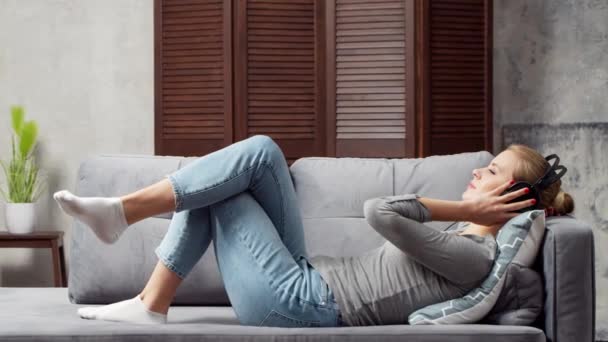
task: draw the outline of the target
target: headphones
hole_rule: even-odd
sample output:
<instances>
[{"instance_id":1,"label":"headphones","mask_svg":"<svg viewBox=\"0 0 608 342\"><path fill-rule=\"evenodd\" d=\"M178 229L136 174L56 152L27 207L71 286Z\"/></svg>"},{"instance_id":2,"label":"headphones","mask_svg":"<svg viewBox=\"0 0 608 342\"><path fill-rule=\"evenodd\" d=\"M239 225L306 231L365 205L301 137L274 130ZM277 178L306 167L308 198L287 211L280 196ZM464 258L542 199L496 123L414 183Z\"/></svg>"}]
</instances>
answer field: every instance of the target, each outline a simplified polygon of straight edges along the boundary
<instances>
[{"instance_id":1,"label":"headphones","mask_svg":"<svg viewBox=\"0 0 608 342\"><path fill-rule=\"evenodd\" d=\"M550 166L542 177L541 177L533 184L523 181L516 182L503 192L501 196L514 191L527 187L530 189L530 192L514 199L508 202L507 203L517 202L534 198L536 199L536 203L528 207L515 210L514 212L522 213L526 211L538 209L540 202L540 193L549 186L561 178L566 172L567 168L559 164L560 159L556 154L552 154L545 157L545 160L556 159L556 161ZM556 173L557 170L563 171L559 173Z\"/></svg>"}]
</instances>

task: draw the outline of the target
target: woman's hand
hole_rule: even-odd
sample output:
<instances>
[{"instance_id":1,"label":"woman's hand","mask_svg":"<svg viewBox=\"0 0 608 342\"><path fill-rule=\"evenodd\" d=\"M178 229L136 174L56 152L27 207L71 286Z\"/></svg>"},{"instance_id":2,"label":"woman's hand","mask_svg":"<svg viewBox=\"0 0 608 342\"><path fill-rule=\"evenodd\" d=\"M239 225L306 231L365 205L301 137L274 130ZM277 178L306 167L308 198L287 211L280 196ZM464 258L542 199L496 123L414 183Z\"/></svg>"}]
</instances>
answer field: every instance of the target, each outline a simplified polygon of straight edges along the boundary
<instances>
[{"instance_id":1,"label":"woman's hand","mask_svg":"<svg viewBox=\"0 0 608 342\"><path fill-rule=\"evenodd\" d=\"M469 221L476 224L488 226L502 225L512 218L521 214L513 211L528 207L534 204L533 199L524 200L507 204L506 203L526 193L524 188L500 196L511 184L511 180L507 182L491 191L482 193L475 197L464 201L469 213Z\"/></svg>"}]
</instances>

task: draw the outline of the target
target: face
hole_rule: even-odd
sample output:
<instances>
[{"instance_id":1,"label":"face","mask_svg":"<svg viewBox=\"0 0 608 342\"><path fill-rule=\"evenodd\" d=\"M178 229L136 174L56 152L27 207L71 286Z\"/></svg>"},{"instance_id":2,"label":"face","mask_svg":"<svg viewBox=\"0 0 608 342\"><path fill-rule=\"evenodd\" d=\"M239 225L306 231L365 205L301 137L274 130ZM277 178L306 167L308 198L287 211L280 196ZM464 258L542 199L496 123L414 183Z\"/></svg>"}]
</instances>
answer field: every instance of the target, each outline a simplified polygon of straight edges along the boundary
<instances>
[{"instance_id":1,"label":"face","mask_svg":"<svg viewBox=\"0 0 608 342\"><path fill-rule=\"evenodd\" d=\"M505 150L499 154L491 161L489 165L483 168L474 169L472 173L474 175L470 183L475 187L473 188L468 183L462 195L462 199L465 200L469 199L479 193L488 192L507 182L513 178L513 171L517 161L515 153Z\"/></svg>"}]
</instances>

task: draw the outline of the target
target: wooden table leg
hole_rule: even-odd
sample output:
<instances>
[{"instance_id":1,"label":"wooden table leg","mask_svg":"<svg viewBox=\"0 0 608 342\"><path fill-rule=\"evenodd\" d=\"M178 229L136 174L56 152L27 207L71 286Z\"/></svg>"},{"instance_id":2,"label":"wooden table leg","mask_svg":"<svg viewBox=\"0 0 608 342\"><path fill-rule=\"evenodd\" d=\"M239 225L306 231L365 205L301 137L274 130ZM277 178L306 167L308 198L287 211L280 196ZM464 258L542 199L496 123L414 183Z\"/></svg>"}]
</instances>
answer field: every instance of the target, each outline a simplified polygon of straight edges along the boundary
<instances>
[{"instance_id":1,"label":"wooden table leg","mask_svg":"<svg viewBox=\"0 0 608 342\"><path fill-rule=\"evenodd\" d=\"M52 260L54 272L54 286L57 287L61 287L61 271L60 260L58 244L56 240L53 240L51 243L52 256Z\"/></svg>"},{"instance_id":2,"label":"wooden table leg","mask_svg":"<svg viewBox=\"0 0 608 342\"><path fill-rule=\"evenodd\" d=\"M61 273L62 285L63 287L67 287L67 270L65 262L64 247L63 245L59 247L59 251L60 259L61 265L60 263Z\"/></svg>"}]
</instances>

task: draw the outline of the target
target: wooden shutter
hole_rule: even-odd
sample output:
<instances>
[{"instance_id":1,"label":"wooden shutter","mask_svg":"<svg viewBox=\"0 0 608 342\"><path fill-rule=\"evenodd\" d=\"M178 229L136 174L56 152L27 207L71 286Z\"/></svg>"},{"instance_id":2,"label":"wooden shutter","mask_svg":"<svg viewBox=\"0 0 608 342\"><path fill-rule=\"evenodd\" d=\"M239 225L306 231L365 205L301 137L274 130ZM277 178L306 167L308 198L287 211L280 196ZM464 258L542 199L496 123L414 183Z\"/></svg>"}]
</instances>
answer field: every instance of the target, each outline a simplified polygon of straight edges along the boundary
<instances>
[{"instance_id":1,"label":"wooden shutter","mask_svg":"<svg viewBox=\"0 0 608 342\"><path fill-rule=\"evenodd\" d=\"M328 143L330 155L338 156L369 157L400 157L413 156L415 131L414 126L414 22L413 1L395 0L372 1L366 0L327 0L327 7L327 106L329 121L329 134Z\"/></svg>"},{"instance_id":2,"label":"wooden shutter","mask_svg":"<svg viewBox=\"0 0 608 342\"><path fill-rule=\"evenodd\" d=\"M166 155L200 156L211 152L232 143L232 116L231 5L231 0L155 0L155 136L155 154Z\"/></svg>"},{"instance_id":3,"label":"wooden shutter","mask_svg":"<svg viewBox=\"0 0 608 342\"><path fill-rule=\"evenodd\" d=\"M420 2L423 7L422 30L426 35L425 54L425 76L428 87L427 98L424 102L428 107L423 110L426 129L424 155L445 154L484 150L492 151L492 133L493 129L492 108L492 2L488 0L435 0Z\"/></svg>"},{"instance_id":4,"label":"wooden shutter","mask_svg":"<svg viewBox=\"0 0 608 342\"><path fill-rule=\"evenodd\" d=\"M155 153L169 155L203 155L255 134L265 134L274 138L282 148L289 163L303 156L415 157L492 149L492 0L155 0Z\"/></svg>"},{"instance_id":5,"label":"wooden shutter","mask_svg":"<svg viewBox=\"0 0 608 342\"><path fill-rule=\"evenodd\" d=\"M281 147L289 164L300 157L324 154L324 114L320 88L319 74L322 70L316 61L323 59L316 40L321 38L318 32L319 23L315 14L320 11L319 3L323 1L305 0L242 0L235 3L235 140L258 134L271 136Z\"/></svg>"}]
</instances>

